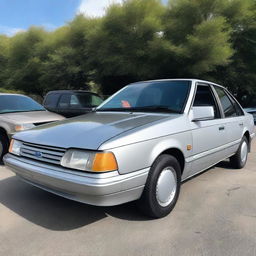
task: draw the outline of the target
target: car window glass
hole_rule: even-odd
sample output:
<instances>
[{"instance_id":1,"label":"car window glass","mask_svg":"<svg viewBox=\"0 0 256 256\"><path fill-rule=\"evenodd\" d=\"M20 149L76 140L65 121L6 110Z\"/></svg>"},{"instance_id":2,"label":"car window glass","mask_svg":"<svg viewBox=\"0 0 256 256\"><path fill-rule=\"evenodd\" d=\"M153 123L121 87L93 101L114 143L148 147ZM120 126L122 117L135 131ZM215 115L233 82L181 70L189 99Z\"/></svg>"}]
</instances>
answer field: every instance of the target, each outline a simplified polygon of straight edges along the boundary
<instances>
[{"instance_id":1,"label":"car window glass","mask_svg":"<svg viewBox=\"0 0 256 256\"><path fill-rule=\"evenodd\" d=\"M70 104L71 96L72 95L67 94L63 94L60 99L59 103L59 107L62 108L68 108Z\"/></svg>"},{"instance_id":2,"label":"car window glass","mask_svg":"<svg viewBox=\"0 0 256 256\"><path fill-rule=\"evenodd\" d=\"M73 108L81 107L80 104L78 97L75 95L71 95L70 103L70 107Z\"/></svg>"},{"instance_id":3,"label":"car window glass","mask_svg":"<svg viewBox=\"0 0 256 256\"><path fill-rule=\"evenodd\" d=\"M38 103L31 98L26 96L20 95L13 95L9 94L11 95L0 95L0 114L5 113L21 112L40 111L44 111L45 109Z\"/></svg>"},{"instance_id":4,"label":"car window glass","mask_svg":"<svg viewBox=\"0 0 256 256\"><path fill-rule=\"evenodd\" d=\"M100 105L103 101L101 98L95 95L92 95L91 98L91 102L92 106L96 106L95 107Z\"/></svg>"},{"instance_id":5,"label":"car window glass","mask_svg":"<svg viewBox=\"0 0 256 256\"><path fill-rule=\"evenodd\" d=\"M230 95L229 95L233 105L234 105L237 115L240 116L244 115L243 111L239 105L234 98Z\"/></svg>"},{"instance_id":6,"label":"car window glass","mask_svg":"<svg viewBox=\"0 0 256 256\"><path fill-rule=\"evenodd\" d=\"M211 86L199 85L197 86L197 90L193 106L212 106L214 109L215 118L219 118L220 116L219 110L217 106L216 101L214 97L213 93L210 87Z\"/></svg>"},{"instance_id":7,"label":"car window glass","mask_svg":"<svg viewBox=\"0 0 256 256\"><path fill-rule=\"evenodd\" d=\"M237 113L235 108L230 99L227 95L224 90L218 87L215 87L215 89L219 97L224 113L225 117L233 117L237 116Z\"/></svg>"},{"instance_id":8,"label":"car window glass","mask_svg":"<svg viewBox=\"0 0 256 256\"><path fill-rule=\"evenodd\" d=\"M142 109L150 111L150 109L158 107L160 113L164 108L170 111L177 112L182 112L184 106L186 102L187 96L189 92L190 86L190 81L155 81L151 82L144 82L132 84L127 86L120 91L113 97L106 101L104 105L102 105L97 111L106 111L109 109L126 110L133 109L135 112L137 107L139 112Z\"/></svg>"},{"instance_id":9,"label":"car window glass","mask_svg":"<svg viewBox=\"0 0 256 256\"><path fill-rule=\"evenodd\" d=\"M104 101L101 98L93 94L89 93L80 93L75 96L78 98L79 102L80 103L82 107L95 107L101 104Z\"/></svg>"},{"instance_id":10,"label":"car window glass","mask_svg":"<svg viewBox=\"0 0 256 256\"><path fill-rule=\"evenodd\" d=\"M44 104L46 107L56 107L58 101L59 95L60 94L50 94L48 96L47 94Z\"/></svg>"}]
</instances>

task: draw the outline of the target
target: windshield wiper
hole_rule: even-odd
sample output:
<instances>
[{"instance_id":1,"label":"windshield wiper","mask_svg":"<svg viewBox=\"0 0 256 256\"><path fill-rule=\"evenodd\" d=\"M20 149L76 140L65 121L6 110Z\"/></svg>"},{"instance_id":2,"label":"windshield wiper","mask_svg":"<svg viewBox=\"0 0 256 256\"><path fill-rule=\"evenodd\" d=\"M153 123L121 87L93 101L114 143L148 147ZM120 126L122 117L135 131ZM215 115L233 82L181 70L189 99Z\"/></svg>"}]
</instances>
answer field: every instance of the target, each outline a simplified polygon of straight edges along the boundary
<instances>
[{"instance_id":1,"label":"windshield wiper","mask_svg":"<svg viewBox=\"0 0 256 256\"><path fill-rule=\"evenodd\" d=\"M96 111L107 111L130 112L142 111L151 112L159 112L176 113L180 113L180 111L173 109L170 108L166 106L162 106L153 105L149 106L138 107L124 108L108 108L96 109Z\"/></svg>"},{"instance_id":2,"label":"windshield wiper","mask_svg":"<svg viewBox=\"0 0 256 256\"><path fill-rule=\"evenodd\" d=\"M149 105L151 106L146 106L140 107L130 108L134 111L148 111L152 112L150 111L159 112L167 112L176 113L180 113L180 111L173 109L167 106L157 105Z\"/></svg>"},{"instance_id":3,"label":"windshield wiper","mask_svg":"<svg viewBox=\"0 0 256 256\"><path fill-rule=\"evenodd\" d=\"M125 112L130 111L131 113L131 108L99 108L101 109L97 109L93 110L96 112L100 112L103 111L101 112L110 111Z\"/></svg>"}]
</instances>

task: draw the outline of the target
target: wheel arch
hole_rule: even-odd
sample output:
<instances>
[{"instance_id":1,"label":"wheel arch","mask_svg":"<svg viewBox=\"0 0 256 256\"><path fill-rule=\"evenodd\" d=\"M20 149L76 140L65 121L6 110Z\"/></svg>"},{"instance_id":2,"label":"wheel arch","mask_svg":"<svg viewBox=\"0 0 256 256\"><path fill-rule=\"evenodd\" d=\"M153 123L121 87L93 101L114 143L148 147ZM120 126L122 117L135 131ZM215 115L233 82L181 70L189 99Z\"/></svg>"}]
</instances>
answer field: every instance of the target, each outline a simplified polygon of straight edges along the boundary
<instances>
[{"instance_id":1,"label":"wheel arch","mask_svg":"<svg viewBox=\"0 0 256 256\"><path fill-rule=\"evenodd\" d=\"M4 134L8 137L6 129L5 129L2 127L0 127L0 132Z\"/></svg>"},{"instance_id":2,"label":"wheel arch","mask_svg":"<svg viewBox=\"0 0 256 256\"><path fill-rule=\"evenodd\" d=\"M177 159L180 164L181 170L181 174L182 174L187 171L188 166L186 164L186 158L190 157L193 151L187 150L187 145L191 145L192 143L191 134L189 133L182 133L180 134L176 134L174 138L174 136L172 136L167 139L159 141L151 150L150 159L151 165L160 155L164 154L168 154L173 156Z\"/></svg>"},{"instance_id":3,"label":"wheel arch","mask_svg":"<svg viewBox=\"0 0 256 256\"><path fill-rule=\"evenodd\" d=\"M181 169L181 174L182 176L185 166L185 158L183 153L180 149L173 147L174 148L169 148L161 152L158 156L159 157L160 155L167 154L175 157L178 161L180 165Z\"/></svg>"},{"instance_id":4,"label":"wheel arch","mask_svg":"<svg viewBox=\"0 0 256 256\"><path fill-rule=\"evenodd\" d=\"M10 142L8 135L8 134L5 128L1 127L0 128L0 133L4 134L7 140L7 141L9 145L9 140Z\"/></svg>"}]
</instances>

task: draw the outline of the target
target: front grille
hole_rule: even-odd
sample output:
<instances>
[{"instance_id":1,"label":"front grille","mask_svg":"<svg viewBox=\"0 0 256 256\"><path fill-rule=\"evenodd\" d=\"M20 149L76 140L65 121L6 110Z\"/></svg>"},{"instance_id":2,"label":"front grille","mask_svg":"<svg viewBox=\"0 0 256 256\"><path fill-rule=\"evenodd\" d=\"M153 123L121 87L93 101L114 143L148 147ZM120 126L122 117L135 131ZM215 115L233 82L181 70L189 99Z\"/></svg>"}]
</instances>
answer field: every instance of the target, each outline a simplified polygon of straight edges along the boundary
<instances>
[{"instance_id":1,"label":"front grille","mask_svg":"<svg viewBox=\"0 0 256 256\"><path fill-rule=\"evenodd\" d=\"M24 142L21 148L21 156L39 161L60 165L61 160L63 155L64 155L66 150L64 149L46 146L39 145L35 144L26 143Z\"/></svg>"}]
</instances>

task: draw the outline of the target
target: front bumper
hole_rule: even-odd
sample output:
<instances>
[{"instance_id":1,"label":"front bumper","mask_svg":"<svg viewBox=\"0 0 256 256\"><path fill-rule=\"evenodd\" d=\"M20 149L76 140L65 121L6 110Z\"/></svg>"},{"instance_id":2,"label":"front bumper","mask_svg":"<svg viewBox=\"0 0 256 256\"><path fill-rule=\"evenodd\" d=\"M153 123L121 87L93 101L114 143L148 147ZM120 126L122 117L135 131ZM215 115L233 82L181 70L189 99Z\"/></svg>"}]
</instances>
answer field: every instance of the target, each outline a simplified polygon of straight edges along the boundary
<instances>
[{"instance_id":1,"label":"front bumper","mask_svg":"<svg viewBox=\"0 0 256 256\"><path fill-rule=\"evenodd\" d=\"M130 174L121 175L117 172L97 174L91 173L85 173L74 171L60 167L46 164L24 158L17 157L8 153L4 158L5 164L22 179L26 182L45 190L69 199L93 205L102 206L109 206L116 205L139 199L143 191L148 174L149 168L129 173Z\"/></svg>"}]
</instances>

